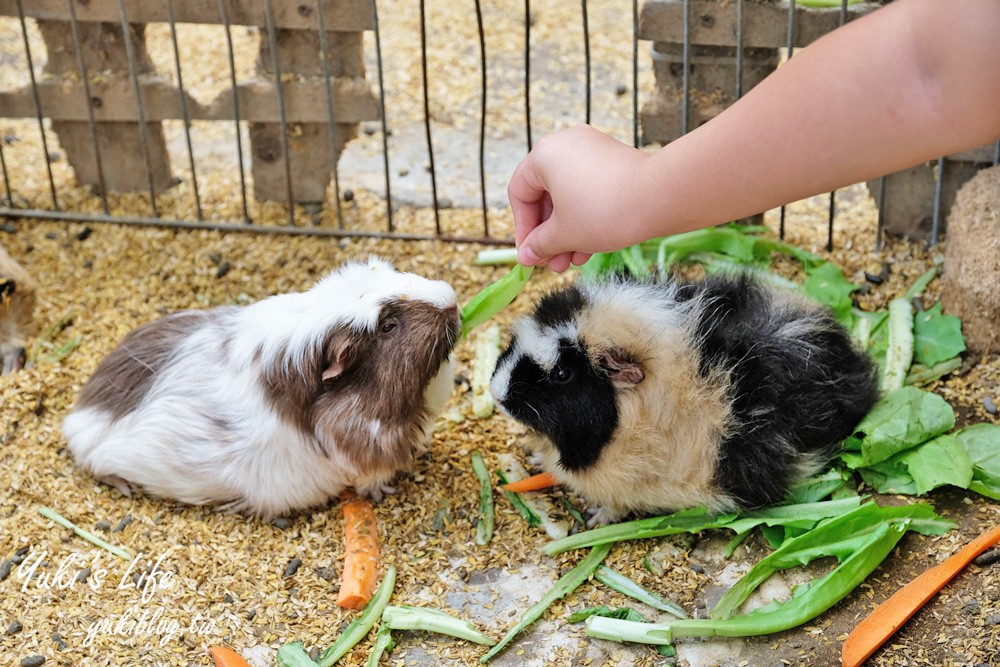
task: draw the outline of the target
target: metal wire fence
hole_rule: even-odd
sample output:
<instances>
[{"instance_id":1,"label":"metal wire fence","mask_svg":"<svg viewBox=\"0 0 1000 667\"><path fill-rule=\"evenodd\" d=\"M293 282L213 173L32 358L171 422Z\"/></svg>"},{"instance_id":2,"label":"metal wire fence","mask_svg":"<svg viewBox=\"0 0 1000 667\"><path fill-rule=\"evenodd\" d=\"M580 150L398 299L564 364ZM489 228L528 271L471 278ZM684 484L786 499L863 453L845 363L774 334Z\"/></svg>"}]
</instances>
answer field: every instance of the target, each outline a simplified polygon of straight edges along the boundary
<instances>
[{"instance_id":1,"label":"metal wire fence","mask_svg":"<svg viewBox=\"0 0 1000 667\"><path fill-rule=\"evenodd\" d=\"M0 0L0 15L15 18L21 53L0 65L22 67L27 83L0 91L0 118L28 118L36 125L41 143L31 161L44 165L48 197L18 197L17 175L24 163L12 164L0 140L1 216L272 233L511 242L491 224L491 212L503 205L488 194L488 168L495 155L488 150L491 58L511 59L511 55L487 48L491 27L478 0L464 11L475 16L475 38L467 51L479 77L474 129L466 132L479 174L476 206L482 213L479 228L456 230L443 225L441 211L453 205L439 191L441 140L435 141L434 109L445 105L433 99L428 41L439 28L428 23L428 8L419 0L420 108L433 229L415 230L399 225L394 215L402 203L393 191L393 152L387 115L400 92L388 86L384 64L385 39L377 1L365 0L218 0L216 5L168 0L162 3L128 3L124 0ZM695 99L706 83L696 79L704 63L724 63L732 82L722 85L727 104L743 96L748 84L748 57L766 48L792 58L798 47L878 5L850 5L847 0L823 12L798 6L795 0L769 4L767 17L752 0L718 3L701 0L633 0L616 8L629 18L631 31L605 37L630 47L629 81L617 86L618 113L629 120L632 145L673 139L705 121ZM355 192L343 186L343 151L360 126L377 147L385 225L377 229L347 225L344 204ZM209 214L204 192L199 188L198 140L191 128L202 121L231 125L233 158L228 170L236 175L237 215L222 219ZM229 86L209 103L198 101L188 90L199 73L185 70L178 24L209 24L221 28L225 46L223 72ZM520 9L523 110L500 100L505 118L523 114L523 154L531 148L540 113L552 111L533 102L533 87L553 84L532 71L536 56L551 50L532 30L536 14L529 0ZM679 127L662 137L648 128L640 108L640 73L652 66L640 56L640 43L650 42L652 59L676 60L645 94L662 95L673 85L679 95ZM593 1L581 0L573 15L581 34L582 68L561 75L582 81L583 113L576 121L592 123L594 106ZM178 206L163 209L164 192L176 183L161 128L165 121L180 122L190 216L177 215ZM54 170L54 137L65 149L77 183L89 183L100 208L69 204ZM956 163L943 157L926 167L934 182L929 242L937 242L946 205L946 182ZM258 33L260 53L250 80L240 78L233 33L239 26ZM147 50L145 26L156 23L168 25L170 82L156 69ZM145 212L113 210L110 197L116 190L144 190ZM284 224L263 224L252 215L264 200L281 200L286 216ZM879 241L891 183L884 176L872 187L879 211ZM966 159L964 164L1000 162L1000 143ZM838 192L830 192L828 211L828 247L832 249ZM311 224L317 204L332 209L332 224ZM771 34L780 29L784 43L762 37L763 21ZM36 30L42 32L45 64L41 70ZM782 206L779 225L784 236L787 214ZM679 58L663 53L679 46Z\"/></svg>"}]
</instances>

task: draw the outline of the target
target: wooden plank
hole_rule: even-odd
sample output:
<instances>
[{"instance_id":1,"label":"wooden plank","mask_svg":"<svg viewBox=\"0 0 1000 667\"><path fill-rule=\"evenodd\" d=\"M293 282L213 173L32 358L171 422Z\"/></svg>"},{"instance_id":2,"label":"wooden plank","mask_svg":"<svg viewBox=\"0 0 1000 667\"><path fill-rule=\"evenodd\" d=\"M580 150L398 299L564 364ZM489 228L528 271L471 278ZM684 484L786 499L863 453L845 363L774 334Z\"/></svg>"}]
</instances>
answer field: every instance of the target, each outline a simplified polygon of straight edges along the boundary
<instances>
[{"instance_id":1,"label":"wooden plank","mask_svg":"<svg viewBox=\"0 0 1000 667\"><path fill-rule=\"evenodd\" d=\"M785 48L788 44L789 3L783 2L747 2L743 3L743 43L745 47ZM690 0L690 38L692 43L700 45L736 46L736 2L723 3L707 0ZM682 0L645 0L640 12L639 39L683 43L684 16ZM841 8L815 9L796 5L794 47L802 47L839 26ZM862 3L848 7L847 22L881 6L874 3Z\"/></svg>"},{"instance_id":2,"label":"wooden plank","mask_svg":"<svg viewBox=\"0 0 1000 667\"><path fill-rule=\"evenodd\" d=\"M138 117L133 89L130 79L116 78L111 80L90 82L91 104L95 121L102 122L138 121ZM378 103L367 82L361 79L340 78L333 81L334 111L337 123L354 123L379 119ZM325 83L319 79L283 82L287 122L327 123ZM54 120L87 121L87 112L82 84L67 80L53 81L40 81L38 89L43 115ZM259 78L239 85L238 93L241 121L279 122L277 99L273 82ZM147 122L183 118L177 88L165 80L152 77L143 77L141 87L144 112ZM191 97L186 98L191 120L223 121L232 119L232 100L230 90L225 90L206 106ZM0 107L3 117L35 118L35 109L30 87L0 92Z\"/></svg>"},{"instance_id":3,"label":"wooden plank","mask_svg":"<svg viewBox=\"0 0 1000 667\"><path fill-rule=\"evenodd\" d=\"M375 29L370 0L320 0L326 29L335 32L353 32ZM318 21L316 0L276 0L271 3L275 27L282 28L317 30ZM209 0L174 2L175 19L182 23L219 24L223 22L216 3ZM75 3L75 13L80 22L95 22L120 23L117 0L90 0ZM264 26L264 0L227 0L228 19L234 25ZM127 9L129 22L134 23L168 22L167 5L163 0L129 0ZM26 16L42 19L70 21L70 13L65 0L32 0L23 3ZM17 16L17 0L0 0L0 15Z\"/></svg>"}]
</instances>

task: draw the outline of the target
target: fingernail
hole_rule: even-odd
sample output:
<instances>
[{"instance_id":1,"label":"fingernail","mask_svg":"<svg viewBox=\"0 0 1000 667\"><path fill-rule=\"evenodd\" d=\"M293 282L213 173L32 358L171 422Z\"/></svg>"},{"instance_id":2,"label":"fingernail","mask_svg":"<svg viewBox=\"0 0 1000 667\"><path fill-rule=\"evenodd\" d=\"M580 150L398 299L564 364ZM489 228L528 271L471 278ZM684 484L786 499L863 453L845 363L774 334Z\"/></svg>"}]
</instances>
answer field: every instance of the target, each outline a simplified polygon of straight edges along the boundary
<instances>
[{"instance_id":1,"label":"fingernail","mask_svg":"<svg viewBox=\"0 0 1000 667\"><path fill-rule=\"evenodd\" d=\"M542 260L529 246L522 246L518 251L517 259L520 264L527 266L532 266L537 264Z\"/></svg>"}]
</instances>

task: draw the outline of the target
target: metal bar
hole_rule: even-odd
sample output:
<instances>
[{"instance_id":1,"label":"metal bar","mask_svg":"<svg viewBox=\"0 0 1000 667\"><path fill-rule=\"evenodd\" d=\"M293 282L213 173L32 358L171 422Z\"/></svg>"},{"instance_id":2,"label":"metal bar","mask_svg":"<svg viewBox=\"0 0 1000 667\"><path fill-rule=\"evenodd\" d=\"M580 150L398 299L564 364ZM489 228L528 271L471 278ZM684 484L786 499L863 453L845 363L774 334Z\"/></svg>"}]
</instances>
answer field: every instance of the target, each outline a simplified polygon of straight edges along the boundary
<instances>
[{"instance_id":1,"label":"metal bar","mask_svg":"<svg viewBox=\"0 0 1000 667\"><path fill-rule=\"evenodd\" d=\"M795 0L789 0L789 13L787 31L787 56L790 60L794 51L795 29ZM785 239L786 205L780 206L779 233L779 238Z\"/></svg>"},{"instance_id":2,"label":"metal bar","mask_svg":"<svg viewBox=\"0 0 1000 667\"><path fill-rule=\"evenodd\" d=\"M251 222L248 209L247 191L240 123L240 114L234 50L232 39L230 23L224 0L218 0L218 7L223 24L226 39L228 60L230 76L230 87L239 173L241 202L243 219L247 225Z\"/></svg>"},{"instance_id":3,"label":"metal bar","mask_svg":"<svg viewBox=\"0 0 1000 667\"><path fill-rule=\"evenodd\" d=\"M9 206L13 207L13 198L11 189L6 161L3 150L3 139L0 137L0 175L1 173L5 189L5 200Z\"/></svg>"},{"instance_id":4,"label":"metal bar","mask_svg":"<svg viewBox=\"0 0 1000 667\"><path fill-rule=\"evenodd\" d=\"M377 6L377 0L372 0L372 6L376 52L376 58L379 82L379 93L383 150L383 155L387 216L387 228L389 232L393 232L391 184L388 143L388 130L386 113L384 78L380 31Z\"/></svg>"},{"instance_id":5,"label":"metal bar","mask_svg":"<svg viewBox=\"0 0 1000 667\"><path fill-rule=\"evenodd\" d=\"M120 20L131 79L135 95L138 119L140 140L140 146L147 173L147 177L150 196L150 205L154 218L159 216L156 204L155 187L148 142L147 129L144 108L138 76L138 67L135 56L134 47L131 38L124 0L118 0Z\"/></svg>"},{"instance_id":6,"label":"metal bar","mask_svg":"<svg viewBox=\"0 0 1000 667\"><path fill-rule=\"evenodd\" d=\"M75 11L74 0L67 0L70 17L70 24L77 65L85 97L89 132L94 152L95 164L103 210L105 214L109 214L110 210L107 195L107 190L96 125L91 104L91 95L88 76L83 58L78 22Z\"/></svg>"},{"instance_id":7,"label":"metal bar","mask_svg":"<svg viewBox=\"0 0 1000 667\"><path fill-rule=\"evenodd\" d=\"M58 202L45 130L44 122L34 69L22 0L17 0L17 6L31 86L32 93L46 166L52 203L55 209L59 210Z\"/></svg>"},{"instance_id":8,"label":"metal bar","mask_svg":"<svg viewBox=\"0 0 1000 667\"><path fill-rule=\"evenodd\" d=\"M423 103L425 132L429 159L430 174L435 225L437 235L441 234L436 178L429 106L429 88L428 84L426 23L425 0L420 0L419 6L420 14L420 28L421 66L423 89Z\"/></svg>"},{"instance_id":9,"label":"metal bar","mask_svg":"<svg viewBox=\"0 0 1000 667\"><path fill-rule=\"evenodd\" d=\"M878 178L878 191L877 204L878 212L875 250L880 251L883 245L885 210L885 194L887 183L887 177L884 175Z\"/></svg>"},{"instance_id":10,"label":"metal bar","mask_svg":"<svg viewBox=\"0 0 1000 667\"><path fill-rule=\"evenodd\" d=\"M638 149L640 145L639 128L638 95L638 45L639 19L638 0L632 0L632 102L633 146Z\"/></svg>"},{"instance_id":11,"label":"metal bar","mask_svg":"<svg viewBox=\"0 0 1000 667\"><path fill-rule=\"evenodd\" d=\"M339 179L338 155L336 143L336 127L333 102L333 94L331 80L330 57L329 46L321 0L317 0L316 4L321 52L321 58L325 84L326 105L328 132L327 131L335 192L336 211L338 228L343 229L343 220Z\"/></svg>"},{"instance_id":12,"label":"metal bar","mask_svg":"<svg viewBox=\"0 0 1000 667\"><path fill-rule=\"evenodd\" d=\"M995 150L993 160L993 165L996 166L1000 161L1000 141L996 142Z\"/></svg>"},{"instance_id":13,"label":"metal bar","mask_svg":"<svg viewBox=\"0 0 1000 667\"><path fill-rule=\"evenodd\" d=\"M690 4L689 0L683 0L683 31L682 64L683 68L682 77L682 111L681 116L682 134L687 134L689 130L690 119L689 118L690 96L690 49L691 45L690 28Z\"/></svg>"},{"instance_id":14,"label":"metal bar","mask_svg":"<svg viewBox=\"0 0 1000 667\"><path fill-rule=\"evenodd\" d=\"M479 167L482 211L483 211L483 230L486 237L490 236L486 185L485 162L485 149L487 102L487 60L484 27L480 0L475 0L475 7L479 40L481 68L481 98L480 121L479 152Z\"/></svg>"},{"instance_id":15,"label":"metal bar","mask_svg":"<svg viewBox=\"0 0 1000 667\"><path fill-rule=\"evenodd\" d=\"M826 248L828 252L833 250L833 244L834 224L836 213L836 189L830 191L829 196L828 221L828 235ZM841 0L839 19L839 26L842 28L846 21L847 15L848 0Z\"/></svg>"},{"instance_id":16,"label":"metal bar","mask_svg":"<svg viewBox=\"0 0 1000 667\"><path fill-rule=\"evenodd\" d=\"M591 56L589 32L589 25L587 5L587 0L581 0L581 8L583 28L583 35L585 66L585 123L589 125L591 121L592 93L591 86Z\"/></svg>"},{"instance_id":17,"label":"metal bar","mask_svg":"<svg viewBox=\"0 0 1000 667\"><path fill-rule=\"evenodd\" d=\"M279 126L281 134L284 163L288 212L288 225L294 225L294 199L290 161L290 149L288 139L288 129L281 78L281 69L279 61L277 39L271 8L270 0L264 0L264 14L267 36L271 52L279 116Z\"/></svg>"},{"instance_id":18,"label":"metal bar","mask_svg":"<svg viewBox=\"0 0 1000 667\"><path fill-rule=\"evenodd\" d=\"M736 16L736 76L735 97L738 101L743 95L743 81L742 83L744 42L743 29L743 0L737 0L735 8Z\"/></svg>"},{"instance_id":19,"label":"metal bar","mask_svg":"<svg viewBox=\"0 0 1000 667\"><path fill-rule=\"evenodd\" d=\"M21 209L0 207L0 216L15 218L33 218L58 221L105 223L146 227L233 232L247 232L271 235L373 238L409 241L430 241L434 240L458 243L475 243L510 246L512 241L505 239L465 236L406 234L336 229L327 227L275 225L257 225L246 223L235 223L176 220L164 218L149 218L130 216L121 217L101 214L82 214L30 209Z\"/></svg>"},{"instance_id":20,"label":"metal bar","mask_svg":"<svg viewBox=\"0 0 1000 667\"><path fill-rule=\"evenodd\" d=\"M191 139L191 123L183 81L176 30L176 23L173 4L175 0L167 0L167 8L175 66L178 82L178 91L183 120L185 138L189 161L197 216L198 220L203 220L203 212L201 204L197 178L193 147Z\"/></svg>"},{"instance_id":21,"label":"metal bar","mask_svg":"<svg viewBox=\"0 0 1000 667\"><path fill-rule=\"evenodd\" d=\"M524 0L525 14L525 44L524 57L525 61L524 76L525 102L525 114L527 147L529 153L532 149L531 113L530 100L530 43L531 25L530 0Z\"/></svg>"},{"instance_id":22,"label":"metal bar","mask_svg":"<svg viewBox=\"0 0 1000 667\"><path fill-rule=\"evenodd\" d=\"M933 207L932 223L927 246L932 247L938 243L940 230L941 220L942 199L944 175L946 162L945 157L940 157L937 161L937 167L935 177L935 185Z\"/></svg>"}]
</instances>

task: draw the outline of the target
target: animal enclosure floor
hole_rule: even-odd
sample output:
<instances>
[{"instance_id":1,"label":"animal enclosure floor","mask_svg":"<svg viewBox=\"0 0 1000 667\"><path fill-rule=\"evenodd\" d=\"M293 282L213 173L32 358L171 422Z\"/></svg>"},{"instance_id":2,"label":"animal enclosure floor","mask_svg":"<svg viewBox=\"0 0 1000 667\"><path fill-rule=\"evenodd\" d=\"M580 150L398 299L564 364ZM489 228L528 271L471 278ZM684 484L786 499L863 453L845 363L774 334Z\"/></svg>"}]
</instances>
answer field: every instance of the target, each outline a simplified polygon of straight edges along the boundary
<instances>
[{"instance_id":1,"label":"animal enclosure floor","mask_svg":"<svg viewBox=\"0 0 1000 667\"><path fill-rule=\"evenodd\" d=\"M302 640L307 648L328 646L355 614L334 604L342 567L343 529L338 503L269 523L139 496L130 499L74 470L59 429L76 393L100 360L130 329L169 311L255 301L272 294L303 289L341 262L373 253L392 258L399 268L451 281L463 302L506 269L471 265L477 246L424 242L324 239L56 223L18 220L0 241L39 281L41 295L32 342L62 317L72 313L72 323L51 340L57 346L79 335L81 344L61 363L41 363L0 380L0 560L26 557L0 583L0 667L40 654L48 665L209 665L208 647L223 643L272 665L273 651L285 641ZM474 545L479 489L468 456L482 451L491 471L504 451L525 459L518 432L504 416L470 417L471 343L467 339L458 347L459 376L448 411L465 419L445 419L413 471L397 478L398 492L376 506L384 548L382 563L400 569L393 603L432 606L460 614L497 638L583 553L572 552L550 559L538 551L548 538L538 529L529 528L502 496L497 497L496 534L488 546ZM942 538L907 535L879 569L841 603L806 626L772 636L745 640L679 641L677 659L660 658L652 649L588 639L564 615L589 605L629 605L625 597L591 581L555 605L492 664L501 665L837 665L842 638L861 617L905 582L1000 520L1000 507L976 495L959 491L935 491L926 499L960 527ZM1000 568L968 567L873 658L872 665L1000 665ZM703 614L730 583L768 551L761 541L752 538L726 561L720 554L730 534L716 532L617 544L608 563L695 614ZM874 213L870 200L853 190L841 194L834 258L855 282L889 262L889 278L860 299L865 307L882 307L928 267L933 258L920 245L891 240L882 253L873 253ZM983 408L983 396L1000 394L1000 357L970 358L958 373L936 386L966 421L999 421ZM383 665L474 665L484 650L466 642L414 632L398 632L398 644ZM790 207L789 240L825 255L825 197ZM140 556L136 568L78 538L34 512L38 503ZM545 291L572 278L538 270L522 296L495 320L504 327ZM341 664L362 665L372 644L369 636ZM797 580L791 575L764 592L781 597ZM656 578L640 565L649 554L666 572ZM379 210L359 208L357 216L379 218ZM478 213L454 211L455 216L478 220ZM935 300L939 287L933 284L926 298Z\"/></svg>"}]
</instances>

